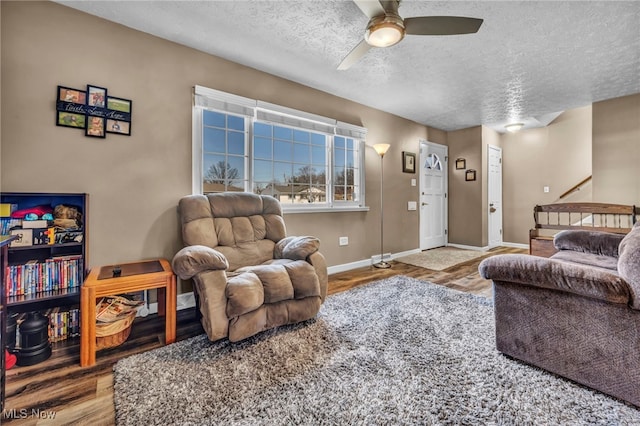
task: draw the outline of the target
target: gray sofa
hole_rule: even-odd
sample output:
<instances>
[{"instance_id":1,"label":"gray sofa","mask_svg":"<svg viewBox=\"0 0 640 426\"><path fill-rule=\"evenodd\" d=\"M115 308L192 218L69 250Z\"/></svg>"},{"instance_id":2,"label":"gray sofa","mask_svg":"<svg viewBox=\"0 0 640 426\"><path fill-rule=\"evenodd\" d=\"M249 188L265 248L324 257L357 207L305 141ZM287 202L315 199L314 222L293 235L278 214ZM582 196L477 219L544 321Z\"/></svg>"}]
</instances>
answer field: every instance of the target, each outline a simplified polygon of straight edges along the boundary
<instances>
[{"instance_id":1,"label":"gray sofa","mask_svg":"<svg viewBox=\"0 0 640 426\"><path fill-rule=\"evenodd\" d=\"M640 221L627 235L575 230L559 232L553 240L558 252L550 258L516 254L495 256L486 259L478 266L481 277L493 280L496 333L496 347L500 352L572 380L640 407Z\"/></svg>"}]
</instances>

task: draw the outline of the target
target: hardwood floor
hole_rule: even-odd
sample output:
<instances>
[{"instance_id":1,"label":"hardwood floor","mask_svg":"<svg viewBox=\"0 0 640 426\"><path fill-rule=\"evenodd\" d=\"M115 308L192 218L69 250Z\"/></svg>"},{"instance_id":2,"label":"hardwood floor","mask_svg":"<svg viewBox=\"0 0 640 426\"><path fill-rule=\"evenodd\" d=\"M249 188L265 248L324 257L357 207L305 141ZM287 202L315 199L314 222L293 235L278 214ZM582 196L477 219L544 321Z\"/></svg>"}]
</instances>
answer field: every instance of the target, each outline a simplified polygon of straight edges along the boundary
<instances>
[{"instance_id":1,"label":"hardwood floor","mask_svg":"<svg viewBox=\"0 0 640 426\"><path fill-rule=\"evenodd\" d=\"M61 344L54 344L54 354L49 360L30 367L15 367L7 372L6 399L1 424L28 425L53 424L110 425L115 424L115 410L113 400L113 366L119 359L162 346L164 337L164 319L152 315L135 321L130 338L119 347L98 352L96 366L85 368L79 367L79 339ZM489 297L492 293L491 283L478 275L477 268L482 259L496 254L511 253L526 253L527 250L501 247L489 251L483 256L441 271L435 271L397 262L389 269L361 268L329 276L329 294L337 293L364 284L396 275L404 275L428 281L459 290ZM193 308L177 312L177 341L203 333L202 327L194 319Z\"/></svg>"}]
</instances>

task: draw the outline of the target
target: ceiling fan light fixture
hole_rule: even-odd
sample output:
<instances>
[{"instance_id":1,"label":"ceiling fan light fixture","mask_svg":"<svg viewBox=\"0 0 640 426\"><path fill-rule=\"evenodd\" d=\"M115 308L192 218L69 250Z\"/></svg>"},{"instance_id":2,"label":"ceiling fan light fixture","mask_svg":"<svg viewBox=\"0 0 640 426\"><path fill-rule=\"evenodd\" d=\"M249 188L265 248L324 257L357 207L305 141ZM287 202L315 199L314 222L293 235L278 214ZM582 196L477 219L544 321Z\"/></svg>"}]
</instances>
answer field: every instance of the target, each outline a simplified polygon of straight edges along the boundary
<instances>
[{"instance_id":1,"label":"ceiling fan light fixture","mask_svg":"<svg viewBox=\"0 0 640 426\"><path fill-rule=\"evenodd\" d=\"M365 39L368 44L374 47L387 47L395 45L403 39L405 34L405 28L401 17L390 14L385 15L372 18L367 27L365 35Z\"/></svg>"},{"instance_id":2,"label":"ceiling fan light fixture","mask_svg":"<svg viewBox=\"0 0 640 426\"><path fill-rule=\"evenodd\" d=\"M505 128L508 132L513 133L514 133L520 130L524 125L524 123L510 123L512 124L505 125Z\"/></svg>"}]
</instances>

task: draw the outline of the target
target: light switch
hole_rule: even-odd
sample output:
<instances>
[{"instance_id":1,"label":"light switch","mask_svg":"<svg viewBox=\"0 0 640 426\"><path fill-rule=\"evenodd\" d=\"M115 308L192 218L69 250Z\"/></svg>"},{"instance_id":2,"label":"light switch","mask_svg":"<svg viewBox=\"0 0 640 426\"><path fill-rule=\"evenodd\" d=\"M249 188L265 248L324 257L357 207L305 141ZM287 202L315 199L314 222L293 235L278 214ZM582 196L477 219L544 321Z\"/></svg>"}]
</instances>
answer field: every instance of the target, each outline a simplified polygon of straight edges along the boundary
<instances>
[{"instance_id":1,"label":"light switch","mask_svg":"<svg viewBox=\"0 0 640 426\"><path fill-rule=\"evenodd\" d=\"M417 210L417 202L415 201L409 201L408 204L408 211Z\"/></svg>"},{"instance_id":2,"label":"light switch","mask_svg":"<svg viewBox=\"0 0 640 426\"><path fill-rule=\"evenodd\" d=\"M414 178L412 179L411 180L411 186L416 186L416 179Z\"/></svg>"},{"instance_id":3,"label":"light switch","mask_svg":"<svg viewBox=\"0 0 640 426\"><path fill-rule=\"evenodd\" d=\"M544 193L549 193L550 191L550 190L549 186L544 186L543 189Z\"/></svg>"}]
</instances>

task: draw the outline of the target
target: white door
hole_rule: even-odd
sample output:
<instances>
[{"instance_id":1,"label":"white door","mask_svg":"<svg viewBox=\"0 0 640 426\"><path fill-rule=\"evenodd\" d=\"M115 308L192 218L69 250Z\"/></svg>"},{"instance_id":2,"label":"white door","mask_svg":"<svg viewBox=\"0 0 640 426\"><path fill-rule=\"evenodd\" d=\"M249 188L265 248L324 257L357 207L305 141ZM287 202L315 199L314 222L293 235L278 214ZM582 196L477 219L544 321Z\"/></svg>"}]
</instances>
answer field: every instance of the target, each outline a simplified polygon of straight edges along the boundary
<instances>
[{"instance_id":1,"label":"white door","mask_svg":"<svg viewBox=\"0 0 640 426\"><path fill-rule=\"evenodd\" d=\"M419 166L420 180L420 249L424 250L437 247L445 246L448 240L447 233L447 174L448 146L422 141L420 145L420 162Z\"/></svg>"},{"instance_id":2,"label":"white door","mask_svg":"<svg viewBox=\"0 0 640 426\"><path fill-rule=\"evenodd\" d=\"M489 145L488 148L488 210L488 243L489 247L495 247L501 245L503 241L502 228L502 152L501 148Z\"/></svg>"}]
</instances>

